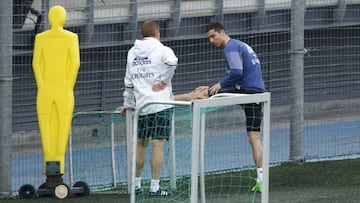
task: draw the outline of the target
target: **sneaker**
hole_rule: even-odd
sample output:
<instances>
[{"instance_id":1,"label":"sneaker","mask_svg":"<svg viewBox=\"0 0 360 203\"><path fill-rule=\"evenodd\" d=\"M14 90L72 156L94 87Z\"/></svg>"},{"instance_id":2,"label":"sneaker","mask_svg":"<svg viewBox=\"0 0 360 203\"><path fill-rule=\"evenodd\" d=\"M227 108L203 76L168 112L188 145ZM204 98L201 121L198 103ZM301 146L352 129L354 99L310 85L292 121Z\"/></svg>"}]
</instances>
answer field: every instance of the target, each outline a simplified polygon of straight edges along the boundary
<instances>
[{"instance_id":1,"label":"sneaker","mask_svg":"<svg viewBox=\"0 0 360 203\"><path fill-rule=\"evenodd\" d=\"M255 186L252 187L251 191L254 192L260 192L261 194L262 190L262 182L258 181L257 180Z\"/></svg>"},{"instance_id":2,"label":"sneaker","mask_svg":"<svg viewBox=\"0 0 360 203\"><path fill-rule=\"evenodd\" d=\"M151 196L155 196L162 197L169 196L170 194L168 191L160 187L158 191L154 192L149 192L150 197Z\"/></svg>"},{"instance_id":3,"label":"sneaker","mask_svg":"<svg viewBox=\"0 0 360 203\"><path fill-rule=\"evenodd\" d=\"M135 194L140 194L144 192L144 189L143 188L135 187Z\"/></svg>"}]
</instances>

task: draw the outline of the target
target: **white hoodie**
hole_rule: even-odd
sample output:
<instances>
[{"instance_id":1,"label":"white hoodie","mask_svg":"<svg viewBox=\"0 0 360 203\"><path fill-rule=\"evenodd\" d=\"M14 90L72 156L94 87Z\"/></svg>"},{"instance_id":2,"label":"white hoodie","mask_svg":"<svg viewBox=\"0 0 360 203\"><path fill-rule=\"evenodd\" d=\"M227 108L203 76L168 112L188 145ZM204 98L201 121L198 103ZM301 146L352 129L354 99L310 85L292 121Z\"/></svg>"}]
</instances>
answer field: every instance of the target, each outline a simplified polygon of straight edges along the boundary
<instances>
[{"instance_id":1,"label":"white hoodie","mask_svg":"<svg viewBox=\"0 0 360 203\"><path fill-rule=\"evenodd\" d=\"M124 108L138 108L147 102L156 100L167 101L173 100L172 87L171 80L174 74L178 60L173 51L173 50L168 47L163 45L159 40L151 37L146 37L141 40L136 40L133 47L128 51L126 73L124 80L125 85L124 98ZM158 104L160 105L151 105L143 109L140 113L141 115L159 112L160 111L171 107L172 106ZM162 82L161 81L168 85L162 90L157 92L152 91L152 85Z\"/></svg>"}]
</instances>

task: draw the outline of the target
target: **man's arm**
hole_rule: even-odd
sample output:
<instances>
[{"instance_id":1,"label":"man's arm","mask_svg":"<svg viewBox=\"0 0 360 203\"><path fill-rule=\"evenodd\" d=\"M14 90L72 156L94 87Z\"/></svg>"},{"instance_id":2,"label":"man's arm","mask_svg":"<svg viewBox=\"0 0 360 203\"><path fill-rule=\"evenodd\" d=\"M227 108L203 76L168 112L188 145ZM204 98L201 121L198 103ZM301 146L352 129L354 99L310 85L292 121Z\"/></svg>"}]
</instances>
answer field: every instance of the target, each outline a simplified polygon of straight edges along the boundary
<instances>
[{"instance_id":1,"label":"man's arm","mask_svg":"<svg viewBox=\"0 0 360 203\"><path fill-rule=\"evenodd\" d=\"M124 101L123 107L126 108L135 108L136 104L135 98L134 87L133 82L132 82L129 70L129 64L127 64L126 67L126 71L124 81L125 89L123 93Z\"/></svg>"},{"instance_id":2,"label":"man's arm","mask_svg":"<svg viewBox=\"0 0 360 203\"><path fill-rule=\"evenodd\" d=\"M168 47L164 47L162 59L164 67L164 68L161 73L161 81L166 84L169 84L173 77L176 67L177 67L178 59L172 49Z\"/></svg>"},{"instance_id":3,"label":"man's arm","mask_svg":"<svg viewBox=\"0 0 360 203\"><path fill-rule=\"evenodd\" d=\"M174 96L174 100L179 101L190 101L194 99L205 99L209 98L208 93L208 86L201 86L188 93L178 94Z\"/></svg>"}]
</instances>

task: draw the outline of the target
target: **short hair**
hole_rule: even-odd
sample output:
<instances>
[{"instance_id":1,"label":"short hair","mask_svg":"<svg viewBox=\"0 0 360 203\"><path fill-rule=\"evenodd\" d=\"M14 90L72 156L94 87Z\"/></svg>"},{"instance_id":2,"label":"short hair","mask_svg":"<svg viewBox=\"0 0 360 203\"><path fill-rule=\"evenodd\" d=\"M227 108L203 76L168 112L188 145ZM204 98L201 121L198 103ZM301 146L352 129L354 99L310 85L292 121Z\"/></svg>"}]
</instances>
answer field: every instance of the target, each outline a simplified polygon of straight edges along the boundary
<instances>
[{"instance_id":1,"label":"short hair","mask_svg":"<svg viewBox=\"0 0 360 203\"><path fill-rule=\"evenodd\" d=\"M155 22L150 20L148 20L144 22L141 27L141 33L142 37L155 37L155 34L158 30L159 32L159 27L158 23Z\"/></svg>"},{"instance_id":2,"label":"short hair","mask_svg":"<svg viewBox=\"0 0 360 203\"><path fill-rule=\"evenodd\" d=\"M225 31L225 29L223 25L219 22L211 22L206 26L205 31L206 33L213 29L217 32L221 32L219 31L223 30Z\"/></svg>"}]
</instances>

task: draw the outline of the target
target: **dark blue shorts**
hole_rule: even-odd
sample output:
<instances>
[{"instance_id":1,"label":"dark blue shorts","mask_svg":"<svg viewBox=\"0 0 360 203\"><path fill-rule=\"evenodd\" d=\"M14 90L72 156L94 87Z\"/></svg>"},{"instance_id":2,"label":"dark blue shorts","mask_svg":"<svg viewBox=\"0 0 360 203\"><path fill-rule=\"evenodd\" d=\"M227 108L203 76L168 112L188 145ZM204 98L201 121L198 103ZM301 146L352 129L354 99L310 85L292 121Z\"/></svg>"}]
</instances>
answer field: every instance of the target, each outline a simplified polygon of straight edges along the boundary
<instances>
[{"instance_id":1,"label":"dark blue shorts","mask_svg":"<svg viewBox=\"0 0 360 203\"><path fill-rule=\"evenodd\" d=\"M248 104L241 104L241 107L244 109L246 117L246 127L248 132L251 131L260 131L263 114L262 109L262 104L252 103ZM247 92L239 90L233 89L226 90L222 89L218 92L221 93L234 93L251 94L262 93L260 92ZM211 96L209 92L209 96Z\"/></svg>"},{"instance_id":2,"label":"dark blue shorts","mask_svg":"<svg viewBox=\"0 0 360 203\"><path fill-rule=\"evenodd\" d=\"M246 118L246 127L248 132L251 131L260 131L263 114L262 111L262 104L252 103L248 104L243 104L241 105L245 112Z\"/></svg>"},{"instance_id":3,"label":"dark blue shorts","mask_svg":"<svg viewBox=\"0 0 360 203\"><path fill-rule=\"evenodd\" d=\"M138 124L138 138L141 139L150 139L148 138L157 139L164 139L168 140L170 136L171 131L171 127L172 113L173 112L172 108L171 108L156 113L144 115L140 115L139 117Z\"/></svg>"}]
</instances>

